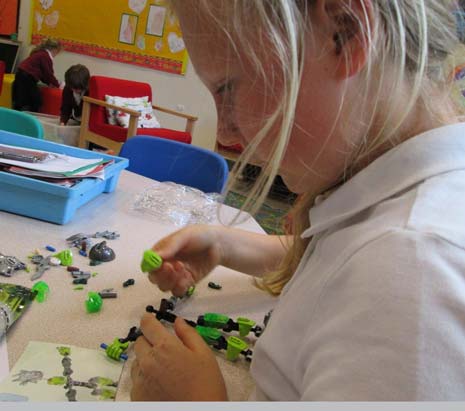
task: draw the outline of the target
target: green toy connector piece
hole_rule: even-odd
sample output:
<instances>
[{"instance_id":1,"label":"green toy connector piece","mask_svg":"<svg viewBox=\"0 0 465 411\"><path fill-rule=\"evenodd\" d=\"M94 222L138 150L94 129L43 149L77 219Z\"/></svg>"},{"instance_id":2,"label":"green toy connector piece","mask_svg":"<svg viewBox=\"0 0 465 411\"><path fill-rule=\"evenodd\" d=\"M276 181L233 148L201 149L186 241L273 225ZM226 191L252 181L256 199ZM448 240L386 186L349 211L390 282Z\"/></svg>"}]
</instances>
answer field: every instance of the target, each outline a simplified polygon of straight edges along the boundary
<instances>
[{"instance_id":1,"label":"green toy connector piece","mask_svg":"<svg viewBox=\"0 0 465 411\"><path fill-rule=\"evenodd\" d=\"M129 341L124 343L121 343L118 338L115 338L112 344L108 345L106 349L105 349L107 356L117 361L121 360L120 359L121 354L122 354L126 351L129 346Z\"/></svg>"},{"instance_id":2,"label":"green toy connector piece","mask_svg":"<svg viewBox=\"0 0 465 411\"><path fill-rule=\"evenodd\" d=\"M117 381L113 381L112 379L105 377L95 377L91 379L91 383L94 383L100 386L115 386L117 385Z\"/></svg>"},{"instance_id":3,"label":"green toy connector piece","mask_svg":"<svg viewBox=\"0 0 465 411\"><path fill-rule=\"evenodd\" d=\"M61 347L57 347L57 349L62 356L67 356L71 355L71 348L69 347L63 346L59 346Z\"/></svg>"},{"instance_id":4,"label":"green toy connector piece","mask_svg":"<svg viewBox=\"0 0 465 411\"><path fill-rule=\"evenodd\" d=\"M87 300L85 301L85 305L88 313L95 313L100 311L103 303L103 301L99 294L96 292L90 292L89 291Z\"/></svg>"},{"instance_id":5,"label":"green toy connector piece","mask_svg":"<svg viewBox=\"0 0 465 411\"><path fill-rule=\"evenodd\" d=\"M73 288L75 289L72 290L76 291L80 291L85 289L84 288L81 284L81 286L77 286Z\"/></svg>"},{"instance_id":6,"label":"green toy connector piece","mask_svg":"<svg viewBox=\"0 0 465 411\"><path fill-rule=\"evenodd\" d=\"M150 249L144 252L143 257L143 258L140 265L142 272L149 272L154 271L160 268L163 263L163 261L161 257L154 251Z\"/></svg>"},{"instance_id":7,"label":"green toy connector piece","mask_svg":"<svg viewBox=\"0 0 465 411\"><path fill-rule=\"evenodd\" d=\"M231 361L235 361L238 357L242 351L246 350L248 347L247 343L246 343L238 337L231 336L227 338L227 345L226 356L227 360Z\"/></svg>"},{"instance_id":8,"label":"green toy connector piece","mask_svg":"<svg viewBox=\"0 0 465 411\"><path fill-rule=\"evenodd\" d=\"M222 314L214 313L206 313L203 315L204 325L207 327L217 328L221 328L225 327L228 323L230 319L228 316Z\"/></svg>"},{"instance_id":9,"label":"green toy connector piece","mask_svg":"<svg viewBox=\"0 0 465 411\"><path fill-rule=\"evenodd\" d=\"M222 336L221 332L220 332L216 329L211 328L209 327L201 326L197 325L195 328L198 333L208 345L213 345L217 344L218 340L220 340Z\"/></svg>"},{"instance_id":10,"label":"green toy connector piece","mask_svg":"<svg viewBox=\"0 0 465 411\"><path fill-rule=\"evenodd\" d=\"M249 319L244 317L238 317L236 321L238 323L239 329L239 334L242 338L243 337L247 336L251 330L255 325L255 321Z\"/></svg>"},{"instance_id":11,"label":"green toy connector piece","mask_svg":"<svg viewBox=\"0 0 465 411\"><path fill-rule=\"evenodd\" d=\"M65 385L67 380L66 379L65 377L60 376L56 376L48 379L47 382L48 385Z\"/></svg>"},{"instance_id":12,"label":"green toy connector piece","mask_svg":"<svg viewBox=\"0 0 465 411\"><path fill-rule=\"evenodd\" d=\"M99 398L102 400L114 400L116 397L116 391L109 389L102 389L98 391L100 392L100 394Z\"/></svg>"},{"instance_id":13,"label":"green toy connector piece","mask_svg":"<svg viewBox=\"0 0 465 411\"><path fill-rule=\"evenodd\" d=\"M58 258L60 261L61 265L66 266L71 266L73 263L73 257L72 252L70 249L66 249L54 255L54 257Z\"/></svg>"},{"instance_id":14,"label":"green toy connector piece","mask_svg":"<svg viewBox=\"0 0 465 411\"><path fill-rule=\"evenodd\" d=\"M49 293L49 287L47 283L43 281L38 281L40 282L35 283L33 287L32 286L32 291L36 291L36 295L35 299L40 303L44 302L47 298Z\"/></svg>"},{"instance_id":15,"label":"green toy connector piece","mask_svg":"<svg viewBox=\"0 0 465 411\"><path fill-rule=\"evenodd\" d=\"M185 295L188 297L190 297L194 294L196 287L197 286L193 285L189 287Z\"/></svg>"}]
</instances>

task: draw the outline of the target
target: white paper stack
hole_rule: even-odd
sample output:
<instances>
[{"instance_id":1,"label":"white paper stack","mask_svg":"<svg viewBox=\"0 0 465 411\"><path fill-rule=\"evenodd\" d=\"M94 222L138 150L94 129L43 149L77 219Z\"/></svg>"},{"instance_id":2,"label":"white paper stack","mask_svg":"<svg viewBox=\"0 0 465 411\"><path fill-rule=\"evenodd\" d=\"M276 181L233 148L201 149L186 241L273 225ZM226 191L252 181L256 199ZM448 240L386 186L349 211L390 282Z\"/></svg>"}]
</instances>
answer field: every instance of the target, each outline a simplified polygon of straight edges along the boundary
<instances>
[{"instance_id":1,"label":"white paper stack","mask_svg":"<svg viewBox=\"0 0 465 411\"><path fill-rule=\"evenodd\" d=\"M35 178L39 178L54 183L67 186L73 185L77 179L88 178L93 178L104 179L104 168L114 161L106 161L102 158L84 159L63 154L59 154L45 151L26 149L14 146L0 144L0 166L3 171Z\"/></svg>"}]
</instances>

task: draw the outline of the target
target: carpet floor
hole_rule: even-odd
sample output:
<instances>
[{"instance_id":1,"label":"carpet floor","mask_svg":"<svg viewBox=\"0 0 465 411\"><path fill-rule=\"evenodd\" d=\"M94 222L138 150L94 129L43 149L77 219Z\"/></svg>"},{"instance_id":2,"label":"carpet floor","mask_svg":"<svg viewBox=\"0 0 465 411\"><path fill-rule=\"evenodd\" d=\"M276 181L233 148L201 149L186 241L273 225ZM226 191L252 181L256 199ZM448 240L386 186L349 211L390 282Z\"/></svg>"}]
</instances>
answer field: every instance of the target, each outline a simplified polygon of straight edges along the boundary
<instances>
[{"instance_id":1,"label":"carpet floor","mask_svg":"<svg viewBox=\"0 0 465 411\"><path fill-rule=\"evenodd\" d=\"M269 234L276 234L280 235L284 233L283 226L283 219L289 210L289 206L285 205L281 208L272 207L265 202L260 209L256 216L254 216L259 225ZM240 208L244 202L246 197L242 194L230 191L225 200L225 204L235 208Z\"/></svg>"}]
</instances>

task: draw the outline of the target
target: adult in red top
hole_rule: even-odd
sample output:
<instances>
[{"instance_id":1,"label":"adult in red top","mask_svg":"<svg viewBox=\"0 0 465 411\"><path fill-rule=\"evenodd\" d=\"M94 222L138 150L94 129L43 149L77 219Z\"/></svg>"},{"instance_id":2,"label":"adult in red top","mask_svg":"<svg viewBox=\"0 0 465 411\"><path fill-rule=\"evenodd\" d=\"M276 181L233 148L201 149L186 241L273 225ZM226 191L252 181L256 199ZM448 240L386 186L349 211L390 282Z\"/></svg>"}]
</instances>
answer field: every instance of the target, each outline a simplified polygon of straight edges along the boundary
<instances>
[{"instance_id":1,"label":"adult in red top","mask_svg":"<svg viewBox=\"0 0 465 411\"><path fill-rule=\"evenodd\" d=\"M53 59L61 50L61 44L56 40L46 39L31 52L30 56L23 61L19 66L15 78L12 91L13 108L17 110L37 112L41 104L41 95L37 84L39 81L52 87L61 87L54 74L53 65Z\"/></svg>"}]
</instances>

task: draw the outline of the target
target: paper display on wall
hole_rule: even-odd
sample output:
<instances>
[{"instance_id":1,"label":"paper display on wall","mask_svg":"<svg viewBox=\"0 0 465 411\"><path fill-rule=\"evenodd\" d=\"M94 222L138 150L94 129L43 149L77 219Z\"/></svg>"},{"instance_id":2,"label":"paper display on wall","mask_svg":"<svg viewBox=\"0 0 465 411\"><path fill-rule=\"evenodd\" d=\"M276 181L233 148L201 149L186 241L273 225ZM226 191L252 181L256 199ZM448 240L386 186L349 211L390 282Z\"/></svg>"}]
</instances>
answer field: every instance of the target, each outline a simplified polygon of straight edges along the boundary
<instances>
[{"instance_id":1,"label":"paper display on wall","mask_svg":"<svg viewBox=\"0 0 465 411\"><path fill-rule=\"evenodd\" d=\"M60 40L67 51L94 56L99 58L137 65L177 74L184 74L188 58L178 20L167 6L167 0L129 0L116 2L112 0L82 0L78 2L66 0L33 0L32 43L37 44L44 38L49 37Z\"/></svg>"}]
</instances>

